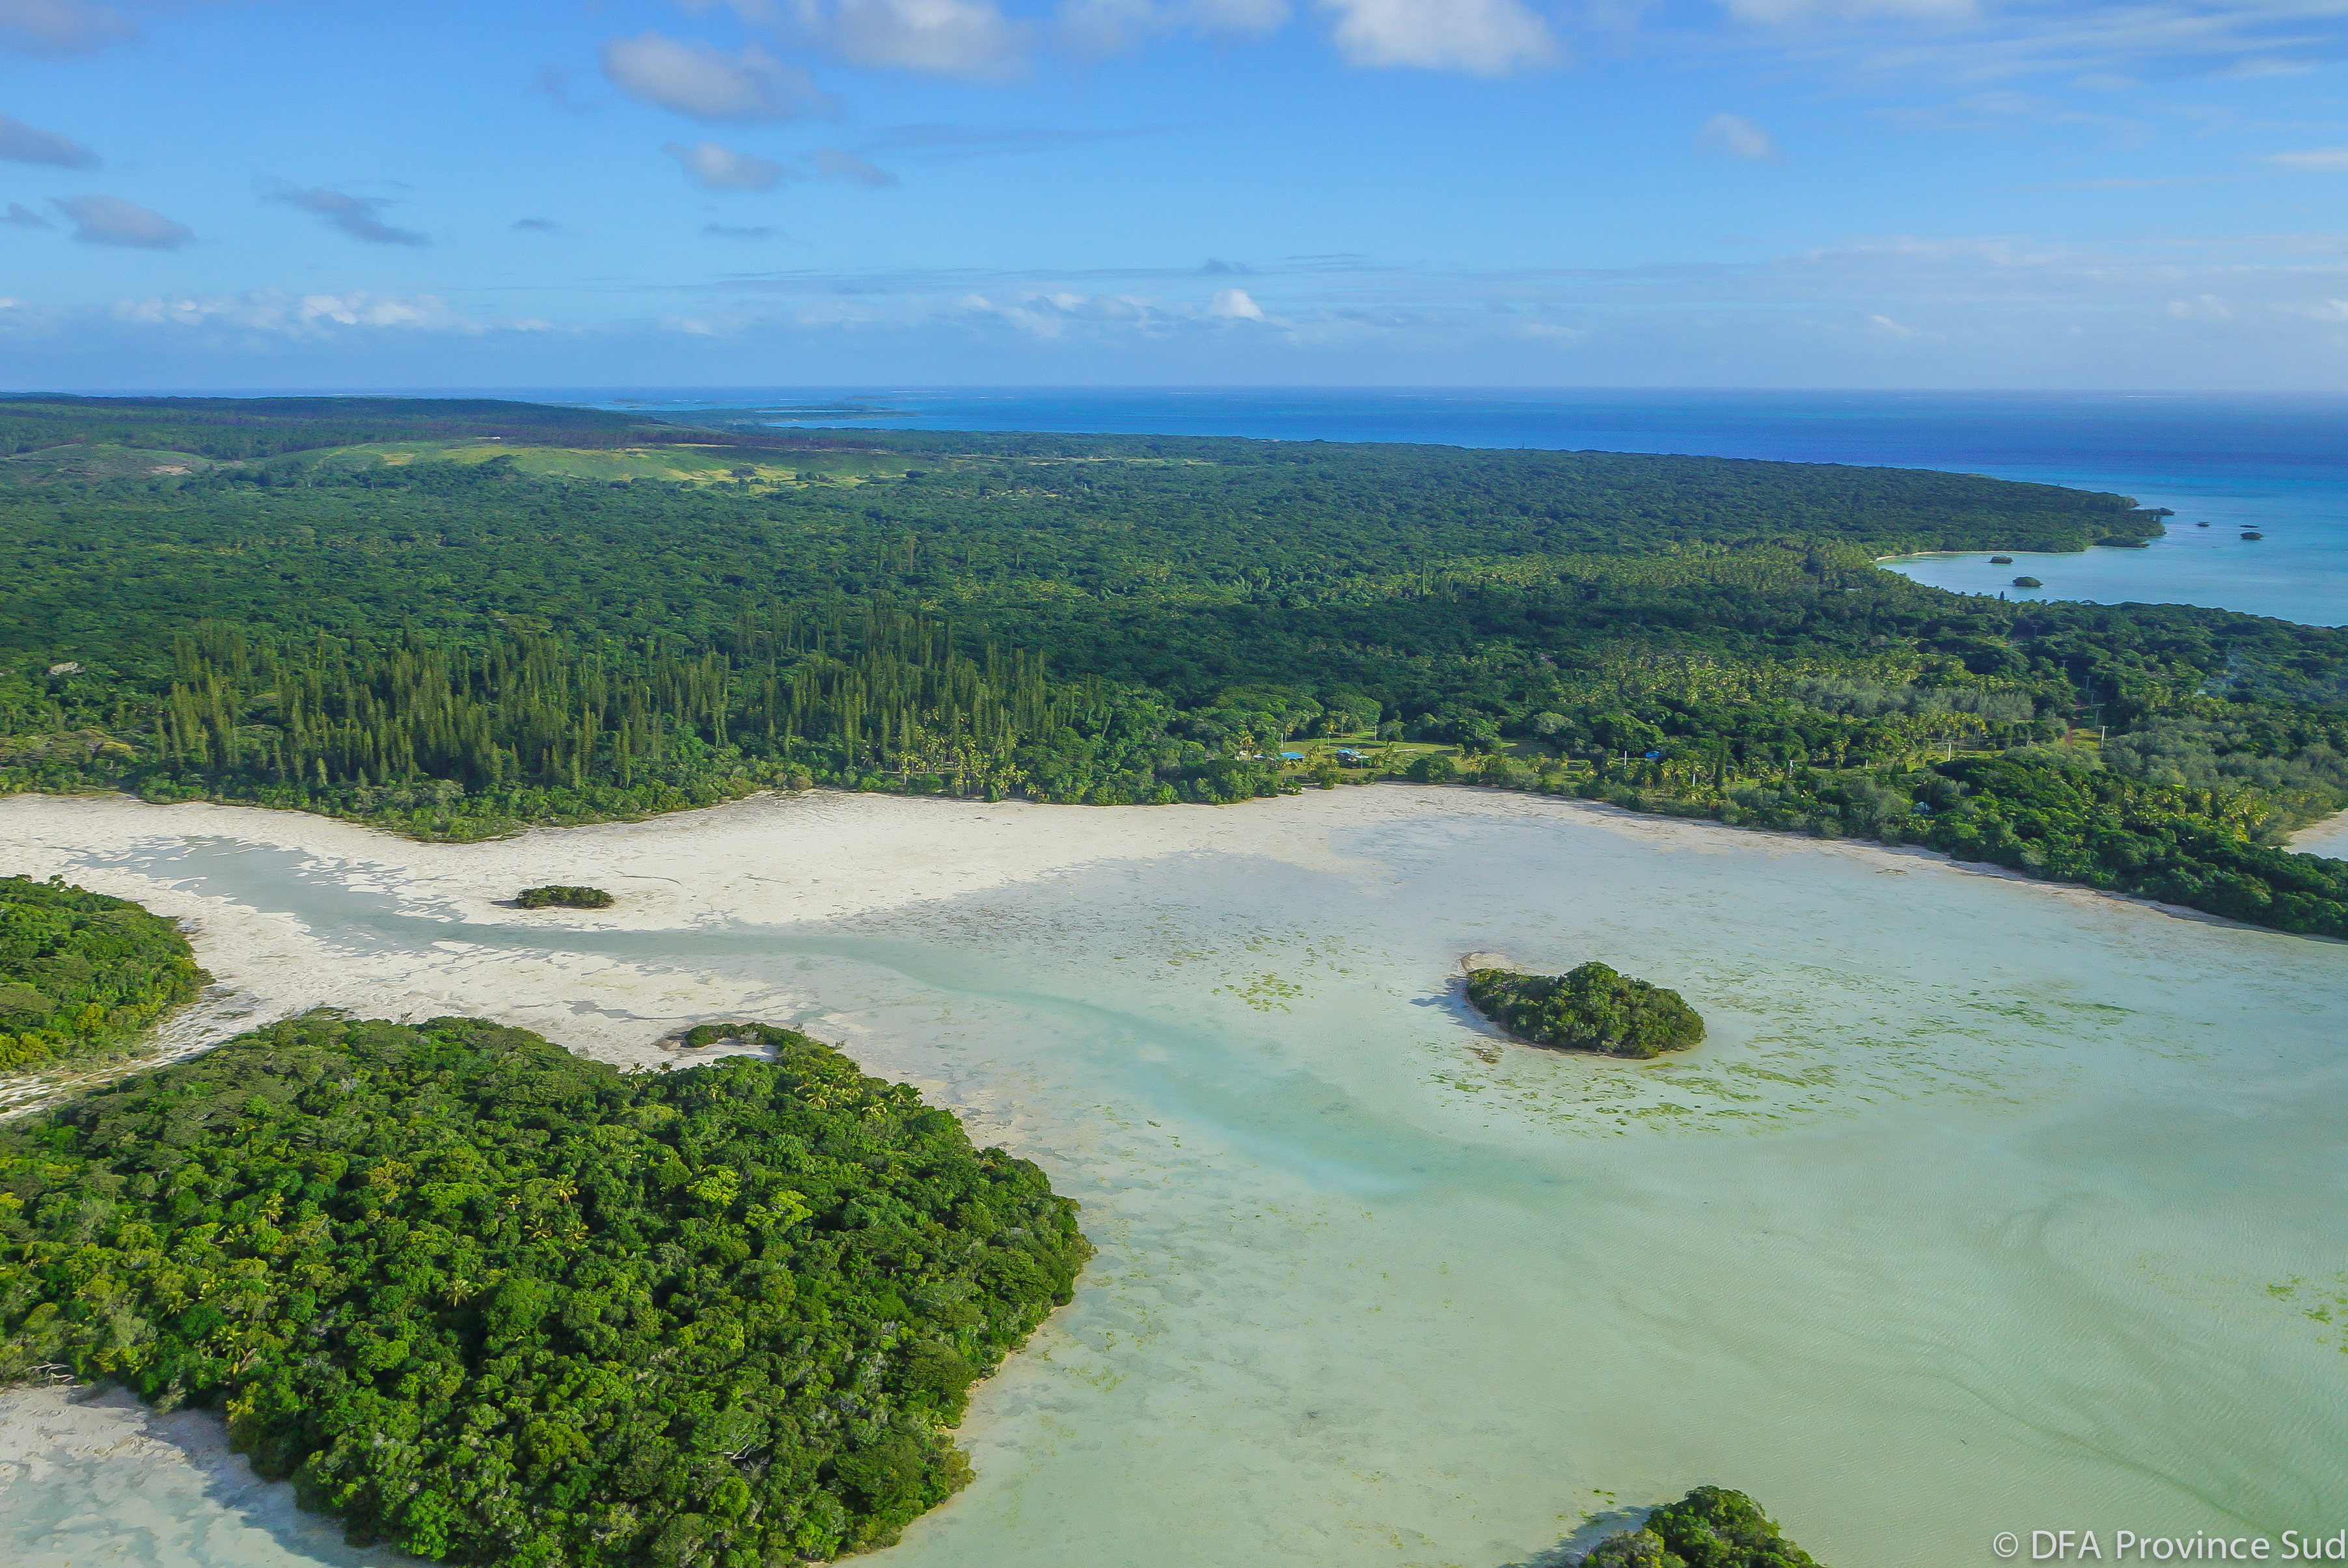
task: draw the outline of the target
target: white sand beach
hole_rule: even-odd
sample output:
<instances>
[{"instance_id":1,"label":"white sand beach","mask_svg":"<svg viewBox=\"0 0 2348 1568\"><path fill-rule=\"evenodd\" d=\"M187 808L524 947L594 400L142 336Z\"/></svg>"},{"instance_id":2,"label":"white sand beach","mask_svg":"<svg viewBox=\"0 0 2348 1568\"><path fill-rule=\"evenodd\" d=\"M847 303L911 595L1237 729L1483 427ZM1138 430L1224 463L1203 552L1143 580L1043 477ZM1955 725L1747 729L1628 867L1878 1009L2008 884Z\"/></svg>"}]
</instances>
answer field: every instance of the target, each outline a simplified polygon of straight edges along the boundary
<instances>
[{"instance_id":1,"label":"white sand beach","mask_svg":"<svg viewBox=\"0 0 2348 1568\"><path fill-rule=\"evenodd\" d=\"M179 1044L320 1004L373 1016L491 1015L618 1063L684 1063L658 1042L690 1021L747 1014L809 1030L1046 1167L1102 1250L1072 1306L980 1394L963 1434L978 1479L882 1560L961 1568L1087 1568L1113 1560L1483 1568L1548 1559L1586 1516L1714 1481L1752 1491L1827 1563L1971 1562L1996 1529L2075 1517L2189 1530L2348 1507L2334 1295L2348 1300L2338 1126L2348 1112L2348 948L1952 865L1928 853L1766 835L1494 792L1384 785L1219 808L1045 807L815 794L472 846L421 845L316 817L222 807L20 797L0 802L0 868L68 879L185 918L219 991L170 1038ZM25 1563L342 1563L201 1425L28 1389L0 1407L0 1553ZM1499 1045L1458 1006L1458 956L1478 950L1550 971L1593 956L1685 992L1711 1026L1698 1050L1647 1066ZM520 912L504 901L545 881L609 887L612 910Z\"/></svg>"}]
</instances>

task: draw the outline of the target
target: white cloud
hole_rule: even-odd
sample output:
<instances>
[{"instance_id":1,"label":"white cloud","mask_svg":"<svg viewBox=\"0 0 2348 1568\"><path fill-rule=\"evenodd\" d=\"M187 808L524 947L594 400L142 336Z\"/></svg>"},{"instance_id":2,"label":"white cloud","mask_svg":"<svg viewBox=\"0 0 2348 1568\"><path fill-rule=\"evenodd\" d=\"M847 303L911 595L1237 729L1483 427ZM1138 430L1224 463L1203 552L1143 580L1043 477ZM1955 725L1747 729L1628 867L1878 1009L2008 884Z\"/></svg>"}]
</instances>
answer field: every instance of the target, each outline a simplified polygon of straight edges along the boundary
<instances>
[{"instance_id":1,"label":"white cloud","mask_svg":"<svg viewBox=\"0 0 2348 1568\"><path fill-rule=\"evenodd\" d=\"M194 240L191 230L156 212L118 198L100 194L57 199L53 203L77 225L74 239L84 243L163 250L176 249Z\"/></svg>"},{"instance_id":2,"label":"white cloud","mask_svg":"<svg viewBox=\"0 0 2348 1568\"><path fill-rule=\"evenodd\" d=\"M1772 137L1751 119L1737 115L1724 113L1713 116L1698 131L1697 145L1702 151L1746 160L1779 162L1784 157Z\"/></svg>"},{"instance_id":3,"label":"white cloud","mask_svg":"<svg viewBox=\"0 0 2348 1568\"><path fill-rule=\"evenodd\" d=\"M2348 171L2348 147L2332 147L2279 153L2269 156L2267 161L2296 171L2317 172Z\"/></svg>"},{"instance_id":4,"label":"white cloud","mask_svg":"<svg viewBox=\"0 0 2348 1568\"><path fill-rule=\"evenodd\" d=\"M291 338L314 338L335 334L338 329L380 332L436 333L477 335L495 330L534 332L550 330L548 323L533 318L510 318L487 323L461 314L435 295L391 296L363 290L298 294L273 289L233 294L156 296L118 302L110 313L117 322L134 327L202 329L225 328Z\"/></svg>"},{"instance_id":5,"label":"white cloud","mask_svg":"<svg viewBox=\"0 0 2348 1568\"><path fill-rule=\"evenodd\" d=\"M708 190L721 191L764 191L771 190L792 172L783 163L752 154L733 150L715 142L705 140L690 147L675 142L665 143L661 150L675 159L690 179Z\"/></svg>"},{"instance_id":6,"label":"white cloud","mask_svg":"<svg viewBox=\"0 0 2348 1568\"><path fill-rule=\"evenodd\" d=\"M1332 35L1341 56L1352 65L1377 67L1414 67L1498 76L1554 60L1560 52L1546 23L1519 0L1320 0L1323 6L1339 15Z\"/></svg>"},{"instance_id":7,"label":"white cloud","mask_svg":"<svg viewBox=\"0 0 2348 1568\"><path fill-rule=\"evenodd\" d=\"M1004 78L1024 72L1030 28L1004 15L993 0L842 0L820 31L823 40L845 59L860 66L983 80Z\"/></svg>"},{"instance_id":8,"label":"white cloud","mask_svg":"<svg viewBox=\"0 0 2348 1568\"><path fill-rule=\"evenodd\" d=\"M819 178L845 181L877 189L898 184L898 177L859 156L838 148L826 146L814 149L808 155L808 161Z\"/></svg>"},{"instance_id":9,"label":"white cloud","mask_svg":"<svg viewBox=\"0 0 2348 1568\"><path fill-rule=\"evenodd\" d=\"M81 0L0 0L0 44L15 53L46 56L87 53L136 36L137 29L112 9Z\"/></svg>"},{"instance_id":10,"label":"white cloud","mask_svg":"<svg viewBox=\"0 0 2348 1568\"><path fill-rule=\"evenodd\" d=\"M755 44L730 54L705 45L678 42L651 31L633 37L610 39L600 51L603 71L613 85L632 97L688 117L718 123L761 123L838 111L838 100L819 90L805 70L778 61Z\"/></svg>"},{"instance_id":11,"label":"white cloud","mask_svg":"<svg viewBox=\"0 0 2348 1568\"><path fill-rule=\"evenodd\" d=\"M5 114L0 114L0 159L67 169L95 169L102 162L94 151L62 135L36 128Z\"/></svg>"},{"instance_id":12,"label":"white cloud","mask_svg":"<svg viewBox=\"0 0 2348 1568\"><path fill-rule=\"evenodd\" d=\"M1245 290L1231 288L1217 292L1212 297L1207 310L1208 316L1220 319L1262 322L1266 320L1265 313Z\"/></svg>"}]
</instances>

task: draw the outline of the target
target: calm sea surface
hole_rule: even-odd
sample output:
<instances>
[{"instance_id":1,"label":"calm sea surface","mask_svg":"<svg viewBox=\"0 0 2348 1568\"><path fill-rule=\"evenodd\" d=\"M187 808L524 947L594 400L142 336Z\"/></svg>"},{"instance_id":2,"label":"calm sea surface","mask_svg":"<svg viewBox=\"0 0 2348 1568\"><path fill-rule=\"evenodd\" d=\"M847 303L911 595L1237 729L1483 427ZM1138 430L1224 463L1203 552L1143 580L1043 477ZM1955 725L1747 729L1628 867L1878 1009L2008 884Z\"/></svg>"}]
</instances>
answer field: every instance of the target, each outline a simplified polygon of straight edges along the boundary
<instances>
[{"instance_id":1,"label":"calm sea surface","mask_svg":"<svg viewBox=\"0 0 2348 1568\"><path fill-rule=\"evenodd\" d=\"M1913 579L1963 592L2011 592L2014 575L2041 578L2037 597L2207 604L2327 626L2348 622L2348 396L2106 394L1823 393L1429 389L885 388L533 389L515 395L682 417L723 411L783 426L1160 434L1671 453L1936 468L2112 490L2177 510L2169 537L2146 549L2024 558L1999 569L1980 554L1923 558L1893 565Z\"/></svg>"}]
</instances>

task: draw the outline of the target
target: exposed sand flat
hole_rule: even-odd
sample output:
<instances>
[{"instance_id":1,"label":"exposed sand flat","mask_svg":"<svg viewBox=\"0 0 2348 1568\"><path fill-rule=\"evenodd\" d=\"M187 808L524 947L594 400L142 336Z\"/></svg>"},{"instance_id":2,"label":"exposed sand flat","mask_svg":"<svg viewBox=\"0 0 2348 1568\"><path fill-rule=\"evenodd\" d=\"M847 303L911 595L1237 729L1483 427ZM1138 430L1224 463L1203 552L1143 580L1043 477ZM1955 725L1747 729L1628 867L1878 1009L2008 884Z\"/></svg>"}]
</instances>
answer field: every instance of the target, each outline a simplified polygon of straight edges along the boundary
<instances>
[{"instance_id":1,"label":"exposed sand flat","mask_svg":"<svg viewBox=\"0 0 2348 1568\"><path fill-rule=\"evenodd\" d=\"M461 934L423 964L412 955L355 953L294 913L257 910L206 888L206 851L233 845L280 849L301 875L386 899L401 912L465 927L621 933L862 920L891 911L1045 880L1103 862L1139 865L1187 856L1250 856L1314 872L1381 878L1382 869L1349 856L1332 836L1427 817L1573 823L1654 849L1704 856L1856 861L1910 875L2008 876L1993 867L1956 867L1931 852L1846 841L1827 843L1632 814L1576 801L1468 788L1386 785L1318 791L1232 806L1061 807L817 792L773 795L636 823L538 830L482 845L427 844L323 816L205 804L151 805L118 796L0 798L0 874L57 875L185 920L200 934L200 956L223 991L167 1030L163 1043L173 1055L249 1022L326 1004L376 1016L422 1017L478 1008L548 1032L594 1056L641 1062L657 1030L773 1000L670 972L654 982L589 957L531 961L485 948L469 958ZM619 897L611 909L521 911L510 904L521 887L549 883L601 886ZM2090 904L2127 902L2064 885L2028 883L2044 897Z\"/></svg>"},{"instance_id":2,"label":"exposed sand flat","mask_svg":"<svg viewBox=\"0 0 2348 1568\"><path fill-rule=\"evenodd\" d=\"M476 846L428 846L309 816L108 800L0 801L0 869L51 873L187 917L223 992L190 1037L324 1002L370 1014L487 1013L617 1061L675 1063L654 1042L683 1021L741 1012L808 1027L1046 1166L1102 1250L1073 1305L980 1394L964 1432L978 1480L884 1559L907 1568L1092 1568L1109 1562L1214 1562L1225 1568L1484 1568L1543 1560L1584 1514L1716 1481L1754 1491L1823 1562L1944 1563L1982 1558L1990 1530L2072 1523L2190 1530L2348 1514L2348 1409L2335 1394L2348 1286L2340 1125L2348 1124L2348 949L1869 845L1779 837L1498 792L1385 785L1218 808L1040 808L818 794ZM282 1534L241 1555L250 1472L163 1422L125 1427L183 1453L184 1467L65 1428L44 1393L0 1411L0 1461L48 1467L0 1491L0 1560L79 1563L341 1563ZM1704 1045L1641 1065L1500 1045L1458 1009L1451 977L1472 951L1552 972L1590 956L1682 990L1707 1017ZM520 912L498 901L550 880L611 887L614 910Z\"/></svg>"},{"instance_id":3,"label":"exposed sand flat","mask_svg":"<svg viewBox=\"0 0 2348 1568\"><path fill-rule=\"evenodd\" d=\"M2339 859L2348 859L2348 813L2343 813L2302 830L2292 836L2291 846L2297 851Z\"/></svg>"},{"instance_id":4,"label":"exposed sand flat","mask_svg":"<svg viewBox=\"0 0 2348 1568\"><path fill-rule=\"evenodd\" d=\"M1073 807L900 798L823 791L752 799L638 823L540 830L482 845L427 844L324 816L204 804L151 805L118 796L0 798L0 873L63 876L187 921L220 989L163 1031L163 1054L180 1055L252 1023L324 1005L395 1019L479 1010L539 1030L595 1057L633 1063L662 1060L649 1046L668 1029L733 1009L789 1008L794 999L579 954L521 958L465 940L475 927L613 933L847 921L1042 880L1097 863L1144 864L1185 856L1249 856L1336 875L1380 876L1332 845L1332 835L1435 815L1550 821L1563 815L1651 847L1705 855L1874 858L1904 870L1947 869L1937 856L1852 843L1820 844L1500 791L1399 786L1345 787L1230 806ZM387 900L399 911L459 927L438 953L368 950L287 910L261 911L206 887L207 853L232 845L278 849L296 874ZM610 909L521 911L510 904L521 887L550 883L602 886L619 897ZM22 1102L31 1086L0 1087L0 1107Z\"/></svg>"}]
</instances>

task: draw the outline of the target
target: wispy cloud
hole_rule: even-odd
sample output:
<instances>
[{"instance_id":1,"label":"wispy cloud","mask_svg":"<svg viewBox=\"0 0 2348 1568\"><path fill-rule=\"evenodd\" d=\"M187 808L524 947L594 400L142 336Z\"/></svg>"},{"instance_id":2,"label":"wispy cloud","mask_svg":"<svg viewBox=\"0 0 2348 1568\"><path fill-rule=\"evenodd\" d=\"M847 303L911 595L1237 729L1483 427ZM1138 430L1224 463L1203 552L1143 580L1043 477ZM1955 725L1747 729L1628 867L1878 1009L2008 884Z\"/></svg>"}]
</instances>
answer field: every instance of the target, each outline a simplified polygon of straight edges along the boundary
<instances>
[{"instance_id":1,"label":"wispy cloud","mask_svg":"<svg viewBox=\"0 0 2348 1568\"><path fill-rule=\"evenodd\" d=\"M0 222L8 226L24 228L52 229L56 226L48 220L16 202L8 203L5 216L0 216Z\"/></svg>"},{"instance_id":2,"label":"wispy cloud","mask_svg":"<svg viewBox=\"0 0 2348 1568\"><path fill-rule=\"evenodd\" d=\"M150 210L107 194L57 199L53 204L75 224L74 239L81 243L160 250L176 250L196 238L190 229Z\"/></svg>"},{"instance_id":3,"label":"wispy cloud","mask_svg":"<svg viewBox=\"0 0 2348 1568\"><path fill-rule=\"evenodd\" d=\"M0 114L0 159L73 169L96 169L102 161L93 150L62 135L35 128L5 114Z\"/></svg>"},{"instance_id":4,"label":"wispy cloud","mask_svg":"<svg viewBox=\"0 0 2348 1568\"><path fill-rule=\"evenodd\" d=\"M834 147L818 147L808 155L809 164L819 178L859 184L876 189L899 183L896 176L857 155Z\"/></svg>"},{"instance_id":5,"label":"wispy cloud","mask_svg":"<svg viewBox=\"0 0 2348 1568\"><path fill-rule=\"evenodd\" d=\"M355 196L328 188L298 188L282 180L273 182L265 199L288 205L318 217L345 235L367 243L417 248L430 245L429 236L418 231L384 223L378 214L392 203L386 198Z\"/></svg>"},{"instance_id":6,"label":"wispy cloud","mask_svg":"<svg viewBox=\"0 0 2348 1568\"><path fill-rule=\"evenodd\" d=\"M2331 172L2348 171L2348 147L2331 147L2271 154L2266 161L2291 170L2304 172Z\"/></svg>"},{"instance_id":7,"label":"wispy cloud","mask_svg":"<svg viewBox=\"0 0 2348 1568\"><path fill-rule=\"evenodd\" d=\"M56 56L88 53L135 37L139 29L114 9L85 0L0 0L0 46L15 53L36 56Z\"/></svg>"},{"instance_id":8,"label":"wispy cloud","mask_svg":"<svg viewBox=\"0 0 2348 1568\"><path fill-rule=\"evenodd\" d=\"M839 100L819 89L804 68L780 62L755 43L730 53L703 44L682 42L649 31L636 36L612 39L601 48L601 61L608 80L628 96L690 118L718 123L754 124L838 112Z\"/></svg>"},{"instance_id":9,"label":"wispy cloud","mask_svg":"<svg viewBox=\"0 0 2348 1568\"><path fill-rule=\"evenodd\" d=\"M792 173L783 162L733 149L714 141L705 140L691 146L675 142L664 144L661 150L675 159L690 179L705 189L716 191L751 192L770 190Z\"/></svg>"},{"instance_id":10,"label":"wispy cloud","mask_svg":"<svg viewBox=\"0 0 2348 1568\"><path fill-rule=\"evenodd\" d=\"M742 226L710 222L703 225L702 233L710 237L738 241L761 241L782 237L782 231L767 226Z\"/></svg>"},{"instance_id":11,"label":"wispy cloud","mask_svg":"<svg viewBox=\"0 0 2348 1568\"><path fill-rule=\"evenodd\" d=\"M1747 161L1781 162L1784 157L1774 138L1766 130L1746 117L1725 113L1714 115L1699 130L1695 141L1700 151Z\"/></svg>"},{"instance_id":12,"label":"wispy cloud","mask_svg":"<svg viewBox=\"0 0 2348 1568\"><path fill-rule=\"evenodd\" d=\"M513 221L510 227L516 231L548 233L558 233L562 231L562 225L551 219L541 217L525 217Z\"/></svg>"},{"instance_id":13,"label":"wispy cloud","mask_svg":"<svg viewBox=\"0 0 2348 1568\"><path fill-rule=\"evenodd\" d=\"M1760 50L1810 67L1879 78L1906 75L1940 84L2054 75L2111 83L2285 73L2348 58L2348 8L2338 0L2079 0L2072 5L2043 0L1724 0L1734 30L1721 46Z\"/></svg>"}]
</instances>

